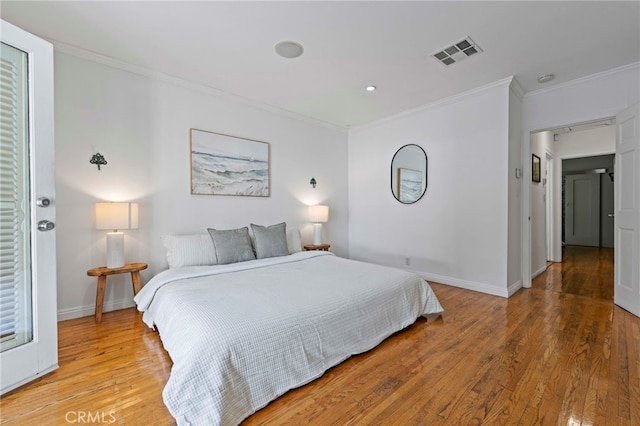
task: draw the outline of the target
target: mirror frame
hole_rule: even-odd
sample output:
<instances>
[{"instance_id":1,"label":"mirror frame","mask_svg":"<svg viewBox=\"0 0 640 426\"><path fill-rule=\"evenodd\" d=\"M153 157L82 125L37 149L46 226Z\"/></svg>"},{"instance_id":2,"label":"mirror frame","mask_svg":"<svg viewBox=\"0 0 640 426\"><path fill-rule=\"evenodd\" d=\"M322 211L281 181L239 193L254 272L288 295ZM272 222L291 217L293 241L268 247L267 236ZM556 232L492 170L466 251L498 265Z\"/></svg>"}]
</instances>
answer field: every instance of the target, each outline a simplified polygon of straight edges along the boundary
<instances>
[{"instance_id":1,"label":"mirror frame","mask_svg":"<svg viewBox=\"0 0 640 426\"><path fill-rule=\"evenodd\" d=\"M391 172L390 181L391 191L395 199L399 202L403 204L413 204L419 201L423 197L426 192L428 185L428 159L427 155L425 151L420 145L414 144L406 144L399 148L394 155L391 162ZM420 196L413 201L409 202L405 201L401 201L398 193L394 188L394 163L398 154L406 147L418 147L424 156L424 188Z\"/></svg>"}]
</instances>

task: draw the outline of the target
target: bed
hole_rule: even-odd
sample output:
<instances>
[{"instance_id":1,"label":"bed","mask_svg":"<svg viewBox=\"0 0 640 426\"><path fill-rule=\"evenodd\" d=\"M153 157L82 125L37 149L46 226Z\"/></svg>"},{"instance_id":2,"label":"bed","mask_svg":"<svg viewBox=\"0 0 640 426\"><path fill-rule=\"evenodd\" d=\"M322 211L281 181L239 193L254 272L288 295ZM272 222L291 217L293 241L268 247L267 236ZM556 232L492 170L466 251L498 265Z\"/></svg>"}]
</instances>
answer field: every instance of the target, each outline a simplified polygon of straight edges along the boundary
<instances>
[{"instance_id":1,"label":"bed","mask_svg":"<svg viewBox=\"0 0 640 426\"><path fill-rule=\"evenodd\" d=\"M442 312L442 307L428 284L416 274L393 268L344 259L327 252L312 251L222 265L178 267L166 270L153 277L136 296L135 300L146 324L158 330L163 344L174 363L162 399L179 425L235 425L279 396L320 376L328 369L353 355L370 350L390 335L410 325L419 317Z\"/></svg>"}]
</instances>

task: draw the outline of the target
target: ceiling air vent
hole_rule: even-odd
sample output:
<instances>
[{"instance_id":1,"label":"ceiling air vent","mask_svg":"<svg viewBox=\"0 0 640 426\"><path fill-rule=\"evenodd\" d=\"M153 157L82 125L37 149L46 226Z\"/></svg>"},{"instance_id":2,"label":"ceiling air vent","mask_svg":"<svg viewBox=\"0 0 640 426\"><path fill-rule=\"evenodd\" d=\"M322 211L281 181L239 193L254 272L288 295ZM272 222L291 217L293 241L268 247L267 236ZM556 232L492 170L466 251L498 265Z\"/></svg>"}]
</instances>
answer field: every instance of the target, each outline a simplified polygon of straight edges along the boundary
<instances>
[{"instance_id":1,"label":"ceiling air vent","mask_svg":"<svg viewBox=\"0 0 640 426\"><path fill-rule=\"evenodd\" d=\"M438 51L431 55L439 62L447 66L457 62L459 62L477 53L482 52L482 49L469 37L464 39Z\"/></svg>"}]
</instances>

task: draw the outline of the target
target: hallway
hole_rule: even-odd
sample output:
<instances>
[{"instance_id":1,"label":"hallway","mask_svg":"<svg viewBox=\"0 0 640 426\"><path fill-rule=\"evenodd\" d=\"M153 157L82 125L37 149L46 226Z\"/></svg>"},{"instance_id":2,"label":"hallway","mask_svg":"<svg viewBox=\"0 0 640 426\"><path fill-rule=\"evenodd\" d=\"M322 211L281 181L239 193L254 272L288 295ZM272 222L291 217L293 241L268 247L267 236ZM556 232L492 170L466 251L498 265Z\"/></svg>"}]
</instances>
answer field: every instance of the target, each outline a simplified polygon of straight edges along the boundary
<instances>
[{"instance_id":1,"label":"hallway","mask_svg":"<svg viewBox=\"0 0 640 426\"><path fill-rule=\"evenodd\" d=\"M614 250L610 248L603 248L580 246L564 246L563 262L550 264L546 271L535 278L532 283L532 288L587 297L597 300L613 302L614 276Z\"/></svg>"}]
</instances>

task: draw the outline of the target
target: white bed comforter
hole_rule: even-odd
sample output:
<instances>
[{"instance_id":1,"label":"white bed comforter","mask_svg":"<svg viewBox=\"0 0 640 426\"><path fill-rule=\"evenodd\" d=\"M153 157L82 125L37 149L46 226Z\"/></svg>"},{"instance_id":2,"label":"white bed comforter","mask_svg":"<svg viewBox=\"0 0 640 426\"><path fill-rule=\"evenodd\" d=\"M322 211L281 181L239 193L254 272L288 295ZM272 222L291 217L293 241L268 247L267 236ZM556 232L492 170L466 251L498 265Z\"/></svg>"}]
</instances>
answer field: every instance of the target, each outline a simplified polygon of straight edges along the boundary
<instances>
[{"instance_id":1,"label":"white bed comforter","mask_svg":"<svg viewBox=\"0 0 640 426\"><path fill-rule=\"evenodd\" d=\"M144 312L143 320L151 327L156 326L165 347L173 361L172 371L163 393L164 402L179 425L235 425L285 392L319 377L328 369L352 355L369 350L393 333L413 323L418 316L442 312L442 307L428 284L417 275L397 269L343 259L326 252L304 252L288 256L219 266L182 268L162 272L147 283L135 298L139 310Z\"/></svg>"}]
</instances>

